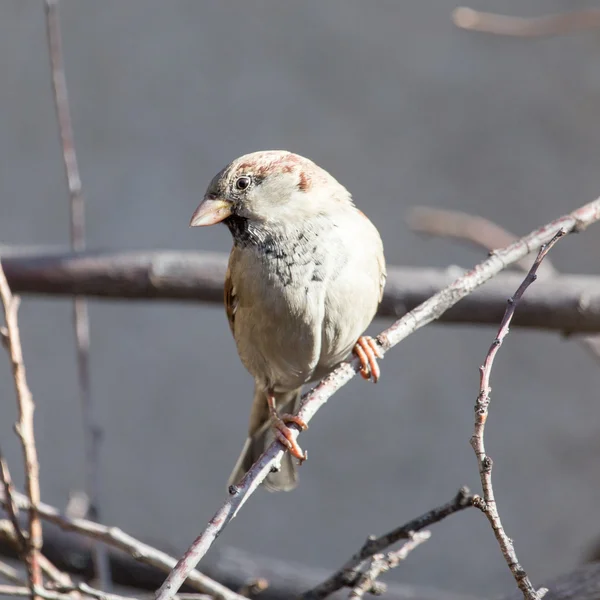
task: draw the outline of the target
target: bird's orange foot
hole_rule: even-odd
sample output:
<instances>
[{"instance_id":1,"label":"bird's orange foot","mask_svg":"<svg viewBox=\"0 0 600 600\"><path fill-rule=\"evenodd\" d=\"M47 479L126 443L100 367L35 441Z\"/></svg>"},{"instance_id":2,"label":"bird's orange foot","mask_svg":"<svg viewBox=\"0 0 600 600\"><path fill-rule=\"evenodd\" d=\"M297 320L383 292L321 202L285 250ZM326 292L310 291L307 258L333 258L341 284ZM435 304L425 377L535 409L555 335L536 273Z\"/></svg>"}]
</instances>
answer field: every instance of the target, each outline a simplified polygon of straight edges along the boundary
<instances>
[{"instance_id":1,"label":"bird's orange foot","mask_svg":"<svg viewBox=\"0 0 600 600\"><path fill-rule=\"evenodd\" d=\"M306 430L308 427L306 423L299 417L292 414L274 415L273 425L277 439L284 445L295 458L297 458L300 464L306 460L307 456L306 450L303 452L297 441L293 438L291 430L287 425L289 423L293 423L299 426L302 430Z\"/></svg>"},{"instance_id":2,"label":"bird's orange foot","mask_svg":"<svg viewBox=\"0 0 600 600\"><path fill-rule=\"evenodd\" d=\"M384 358L376 341L369 336L361 336L355 345L353 351L360 360L361 366L359 372L362 377L367 380L373 379L374 384L378 382L381 372L377 360Z\"/></svg>"}]
</instances>

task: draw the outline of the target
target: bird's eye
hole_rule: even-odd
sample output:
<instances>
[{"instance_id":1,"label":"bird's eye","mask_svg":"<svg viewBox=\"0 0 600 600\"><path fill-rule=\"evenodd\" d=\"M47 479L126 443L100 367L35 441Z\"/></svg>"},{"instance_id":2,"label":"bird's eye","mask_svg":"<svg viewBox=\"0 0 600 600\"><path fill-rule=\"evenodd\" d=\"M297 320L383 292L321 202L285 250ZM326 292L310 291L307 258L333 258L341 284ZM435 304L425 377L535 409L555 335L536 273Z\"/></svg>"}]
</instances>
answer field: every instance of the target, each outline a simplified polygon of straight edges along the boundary
<instances>
[{"instance_id":1,"label":"bird's eye","mask_svg":"<svg viewBox=\"0 0 600 600\"><path fill-rule=\"evenodd\" d=\"M251 181L249 177L245 176L241 177L240 177L236 180L235 185L236 189L240 190L244 190L248 188L249 186Z\"/></svg>"}]
</instances>

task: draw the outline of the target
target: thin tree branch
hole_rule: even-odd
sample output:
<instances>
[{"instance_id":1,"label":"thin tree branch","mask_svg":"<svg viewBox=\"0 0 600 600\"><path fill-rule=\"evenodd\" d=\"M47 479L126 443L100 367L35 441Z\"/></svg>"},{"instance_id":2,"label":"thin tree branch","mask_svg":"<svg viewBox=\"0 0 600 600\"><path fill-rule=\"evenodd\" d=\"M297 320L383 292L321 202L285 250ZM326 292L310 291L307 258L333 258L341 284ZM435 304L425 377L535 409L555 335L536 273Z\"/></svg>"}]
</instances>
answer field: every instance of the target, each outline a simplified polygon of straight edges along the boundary
<instances>
[{"instance_id":1,"label":"thin tree branch","mask_svg":"<svg viewBox=\"0 0 600 600\"><path fill-rule=\"evenodd\" d=\"M502 15L474 10L468 7L458 7L453 11L452 20L457 27L468 30L507 36L520 37L537 37L558 35L593 29L600 27L600 9L591 9L558 14L547 15L540 17L526 18Z\"/></svg>"},{"instance_id":2,"label":"thin tree branch","mask_svg":"<svg viewBox=\"0 0 600 600\"><path fill-rule=\"evenodd\" d=\"M31 255L21 249L0 248L3 266L12 289L21 293L37 293L67 295L84 294L98 297L127 299L136 298L182 300L223 304L223 288L227 259L226 255L195 252L96 252ZM587 333L600 331L600 276L562 275L551 280L540 282L523 301L513 323L517 326L552 330L562 333ZM455 267L445 270L390 266L383 300L378 313L379 317L399 317L450 284L461 270ZM498 324L504 312L506 299L522 280L515 273L502 273L444 313L439 321L450 323L481 324Z\"/></svg>"},{"instance_id":3,"label":"thin tree branch","mask_svg":"<svg viewBox=\"0 0 600 600\"><path fill-rule=\"evenodd\" d=\"M18 297L13 296L0 263L0 298L3 308L6 327L6 334L4 338L11 362L14 384L17 397L18 413L18 421L15 425L15 430L20 440L24 459L25 473L25 486L30 502L28 513L29 517L26 560L30 590L32 594L35 587L41 587L43 583L39 560L39 556L42 545L42 529L37 510L40 499L39 474L39 466L35 442L33 416L35 407L31 393L27 383L25 367L23 359L17 316L19 301Z\"/></svg>"},{"instance_id":4,"label":"thin tree branch","mask_svg":"<svg viewBox=\"0 0 600 600\"><path fill-rule=\"evenodd\" d=\"M0 575L9 581L21 585L25 585L24 581L19 572L19 571L10 565L0 560ZM28 588L24 588L28 590L28 595L30 595L30 592Z\"/></svg>"},{"instance_id":5,"label":"thin tree branch","mask_svg":"<svg viewBox=\"0 0 600 600\"><path fill-rule=\"evenodd\" d=\"M457 211L420 206L411 210L408 217L408 223L412 230L424 234L441 237L447 237L465 241L490 251L507 245L516 241L518 237L484 218ZM579 336L577 340L595 359L600 360L600 336ZM548 257L540 266L538 270L538 279L555 277L560 274ZM530 269L532 261L528 257L514 264L526 272ZM581 305L585 310L585 297L581 296Z\"/></svg>"},{"instance_id":6,"label":"thin tree branch","mask_svg":"<svg viewBox=\"0 0 600 600\"><path fill-rule=\"evenodd\" d=\"M84 582L79 582L81 583L63 586L55 586L53 592L61 594L62 599L70 596L66 596L75 592L85 595L88 598L92 598L96 600L142 600L142 598L138 596L123 596L105 592L92 587ZM213 600L213 598L204 594L187 594L185 595L188 599L195 600ZM151 600L149 596L145 595L147 600ZM51 600L55 599L47 599Z\"/></svg>"},{"instance_id":7,"label":"thin tree branch","mask_svg":"<svg viewBox=\"0 0 600 600\"><path fill-rule=\"evenodd\" d=\"M415 206L408 212L407 223L412 231L432 236L451 238L470 243L479 248L485 248L488 252L505 247L515 242L519 238L491 221L482 217L458 211L422 206ZM528 256L514 263L514 265L527 272L531 266L532 262L531 257ZM547 261L540 266L539 276L552 274L553 270L551 264Z\"/></svg>"},{"instance_id":8,"label":"thin tree branch","mask_svg":"<svg viewBox=\"0 0 600 600\"><path fill-rule=\"evenodd\" d=\"M75 148L62 49L58 0L46 0L46 23L53 92L61 142L63 158L70 199L70 224L71 246L74 251L82 251L85 247L85 204ZM100 499L100 479L99 458L101 438L101 431L96 419L91 393L89 357L90 343L89 320L86 300L82 297L75 297L73 303L73 318L76 341L78 376L84 440L85 473L86 479L85 488L90 504L90 516L96 520L101 520ZM104 548L98 544L94 550L94 562L101 589L110 591L111 577L109 564Z\"/></svg>"},{"instance_id":9,"label":"thin tree branch","mask_svg":"<svg viewBox=\"0 0 600 600\"><path fill-rule=\"evenodd\" d=\"M363 577L365 566L373 557L380 554L389 547L402 540L410 541L415 534L455 513L463 510L473 505L473 497L467 488L461 488L453 500L422 515L378 538L369 537L360 550L355 554L336 572L326 580L314 588L302 594L298 600L322 600L343 587L351 587L362 586L362 592L381 593L381 588L375 584L375 579L382 571L387 569L379 563L371 575L371 585L366 585L366 581ZM390 562L395 560L391 555Z\"/></svg>"},{"instance_id":10,"label":"thin tree branch","mask_svg":"<svg viewBox=\"0 0 600 600\"><path fill-rule=\"evenodd\" d=\"M552 239L556 232L563 229L567 232L581 231L600 218L600 198L536 230L504 249L494 252L488 259L457 279L449 286L397 321L377 338L382 355L416 330L435 320L449 308L508 266ZM237 485L230 486L228 496L201 534L197 537L169 575L157 593L156 600L170 600L177 592L191 571L205 554L219 535L272 469L278 467L284 452L282 444L276 441L271 444ZM341 365L325 378L309 393L304 395L298 416L307 424L332 395L355 376L360 367L358 358ZM299 428L291 425L291 437L295 440L299 433Z\"/></svg>"},{"instance_id":11,"label":"thin tree branch","mask_svg":"<svg viewBox=\"0 0 600 600\"><path fill-rule=\"evenodd\" d=\"M475 418L474 433L470 441L477 458L483 493L483 498L478 498L475 504L488 518L506 561L514 577L526 600L540 600L547 591L543 588L536 591L527 574L518 561L512 540L506 534L501 521L497 507L491 478L492 466L492 461L485 451L484 438L485 424L487 419L491 393L490 378L495 357L509 331L510 324L517 306L528 287L535 281L538 268L549 251L559 239L566 235L566 230L560 228L551 240L541 246L537 257L525 278L515 293L508 301L508 305L497 334L486 356L484 363L480 368L480 388L475 407Z\"/></svg>"},{"instance_id":12,"label":"thin tree branch","mask_svg":"<svg viewBox=\"0 0 600 600\"><path fill-rule=\"evenodd\" d=\"M40 553L38 558L41 570L53 583L65 586L72 586L72 581L69 575L60 571L44 554ZM20 541L17 536L17 532L20 528L16 529L13 522L5 520L0 520L0 533L3 537L11 542L17 549L18 556L25 562Z\"/></svg>"},{"instance_id":13,"label":"thin tree branch","mask_svg":"<svg viewBox=\"0 0 600 600\"><path fill-rule=\"evenodd\" d=\"M177 562L175 558L140 541L116 527L102 525L90 520L81 518L71 518L62 514L55 508L44 503L39 503L38 508L39 516L64 530L76 532L109 545L125 552L139 561L153 566L166 572L170 571ZM200 592L213 595L224 600L243 600L243 597L201 573L193 570L188 579L188 584ZM26 496L15 491L12 496L18 507L23 510L27 510L30 504ZM6 507L6 498L0 498L0 502Z\"/></svg>"},{"instance_id":14,"label":"thin tree branch","mask_svg":"<svg viewBox=\"0 0 600 600\"><path fill-rule=\"evenodd\" d=\"M315 586L329 577L331 573L322 568L247 552L235 547L224 546L214 549L203 565L203 573L241 595L256 593L257 588L268 582L268 586L260 592L259 600L288 600ZM86 535L62 530L46 520L41 513L44 524L44 542L43 553L59 568L87 581L94 576L90 539ZM167 567L160 568L138 560L131 554L116 548L107 546L114 584L154 592L164 580L165 573L171 569ZM391 583L387 586L386 599L393 600L479 600L469 596L427 586L414 586L406 584ZM13 531L12 526L5 528L0 519L0 556L19 559L14 538L5 533ZM187 583L182 589L188 592L195 590Z\"/></svg>"},{"instance_id":15,"label":"thin tree branch","mask_svg":"<svg viewBox=\"0 0 600 600\"><path fill-rule=\"evenodd\" d=\"M44 589L39 589L39 596L45 600L70 600L73 596L73 592L84 594L87 598L92 598L96 600L151 600L151 596L139 596L135 597L118 595L113 593L107 593L96 589L84 583L79 583L72 586L60 587L54 590ZM29 591L27 587L8 585L0 585L0 596L4 596L21 597L29 595ZM213 600L211 597L204 594L181 594L177 596L177 600Z\"/></svg>"},{"instance_id":16,"label":"thin tree branch","mask_svg":"<svg viewBox=\"0 0 600 600\"><path fill-rule=\"evenodd\" d=\"M15 534L15 542L22 560L26 561L27 545L27 541L19 522L18 514L19 510L14 499L14 488L9 468L0 447L0 477L2 481L6 503L6 509Z\"/></svg>"},{"instance_id":17,"label":"thin tree branch","mask_svg":"<svg viewBox=\"0 0 600 600\"><path fill-rule=\"evenodd\" d=\"M353 588L348 598L363 598L366 593L372 593L378 577L389 570L398 566L400 562L404 561L411 551L431 537L431 533L426 530L417 533L411 532L408 539L398 550L392 551L386 554L377 554L372 557L371 564L365 573L360 577L358 582Z\"/></svg>"}]
</instances>

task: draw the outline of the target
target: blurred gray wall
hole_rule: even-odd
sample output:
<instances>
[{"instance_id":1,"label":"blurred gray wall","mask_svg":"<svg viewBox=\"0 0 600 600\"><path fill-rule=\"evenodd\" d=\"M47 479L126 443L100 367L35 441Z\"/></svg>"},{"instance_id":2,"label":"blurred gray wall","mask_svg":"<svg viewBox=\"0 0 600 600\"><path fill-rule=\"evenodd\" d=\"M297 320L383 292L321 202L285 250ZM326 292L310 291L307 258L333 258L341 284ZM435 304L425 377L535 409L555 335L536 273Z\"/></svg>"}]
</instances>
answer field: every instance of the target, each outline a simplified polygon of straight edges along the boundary
<instances>
[{"instance_id":1,"label":"blurred gray wall","mask_svg":"<svg viewBox=\"0 0 600 600\"><path fill-rule=\"evenodd\" d=\"M190 230L186 225L209 180L230 158L255 149L286 148L311 157L342 181L381 230L390 264L438 266L475 264L484 254L445 241L421 239L408 231L404 219L410 205L425 204L479 213L520 234L600 194L600 34L596 32L536 40L509 39L457 31L449 19L456 0L353 0L257 1L62 0L61 9L67 75L87 208L89 247L229 250L230 240L226 229ZM479 366L494 334L491 329L433 326L409 338L383 362L383 379L376 388L355 380L330 401L301 440L310 453L298 491L288 495L257 494L217 542L314 565L336 568L372 533L380 533L451 497L462 483L479 490L475 460L469 445ZM239 362L220 307L93 301L91 307L93 393L105 434L102 458L104 519L142 537L183 551L222 500L225 481L243 441L253 383ZM491 379L494 390L487 439L501 511L520 557L535 582L576 565L590 542L600 534L597 510L600 500L600 368L580 347L555 336L514 331L500 353ZM3 0L0 4L0 244L67 244L68 203L50 85L42 0ZM64 507L69 490L83 485L82 446L70 304L67 300L25 299L20 313L30 385L37 402L36 429L41 459L43 499ZM397 580L492 596L514 587L486 521L472 510L435 527L432 539L391 575ZM564 271L599 273L600 232L594 229L560 243L551 258ZM0 359L0 438L16 475L21 455L11 429L16 410L7 360ZM479 0L475 8L530 16L594 5L570 0Z\"/></svg>"}]
</instances>

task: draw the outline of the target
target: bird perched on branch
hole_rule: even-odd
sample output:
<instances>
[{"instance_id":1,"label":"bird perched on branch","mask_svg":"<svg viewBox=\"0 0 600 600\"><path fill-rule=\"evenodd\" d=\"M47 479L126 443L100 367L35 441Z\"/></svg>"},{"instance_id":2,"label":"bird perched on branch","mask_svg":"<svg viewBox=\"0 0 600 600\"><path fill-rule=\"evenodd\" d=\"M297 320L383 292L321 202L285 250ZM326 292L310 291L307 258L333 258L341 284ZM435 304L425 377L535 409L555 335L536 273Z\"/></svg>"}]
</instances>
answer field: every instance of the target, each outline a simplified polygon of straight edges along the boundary
<instances>
[{"instance_id":1,"label":"bird perched on branch","mask_svg":"<svg viewBox=\"0 0 600 600\"><path fill-rule=\"evenodd\" d=\"M301 462L306 458L287 426L293 423L303 429L307 426L296 414L302 386L325 376L353 351L360 358L362 376L376 382L380 373L377 363L380 354L376 341L362 335L374 316L382 296L386 275L382 242L376 228L354 204L348 191L327 172L308 159L286 151L260 151L240 157L229 164L213 178L201 203L192 216L190 226L205 226L223 222L229 229L234 239L225 282L225 308L241 361L256 381L247 441L230 479L230 484L238 481L275 437L290 451L283 456L280 471L268 475L264 483L269 490L290 490L298 483L294 458Z\"/></svg>"}]
</instances>

